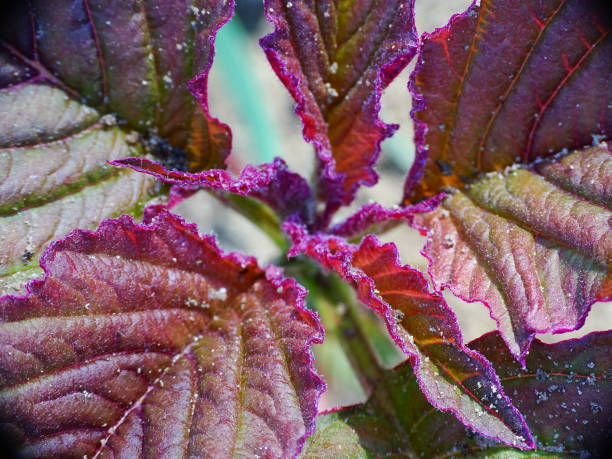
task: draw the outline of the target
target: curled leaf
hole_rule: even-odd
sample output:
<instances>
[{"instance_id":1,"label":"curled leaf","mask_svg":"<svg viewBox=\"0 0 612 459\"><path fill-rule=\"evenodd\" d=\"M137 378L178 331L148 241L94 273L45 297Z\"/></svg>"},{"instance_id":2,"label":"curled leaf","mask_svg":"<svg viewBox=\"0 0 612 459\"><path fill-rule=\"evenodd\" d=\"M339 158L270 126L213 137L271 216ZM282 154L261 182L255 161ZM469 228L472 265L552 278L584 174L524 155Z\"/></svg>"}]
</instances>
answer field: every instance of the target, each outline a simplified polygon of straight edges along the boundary
<instances>
[{"instance_id":1,"label":"curled leaf","mask_svg":"<svg viewBox=\"0 0 612 459\"><path fill-rule=\"evenodd\" d=\"M300 0L265 0L265 14L276 30L261 40L261 44L273 68L296 101L296 112L302 121L304 138L315 146L319 160L322 197L334 208L351 202L359 185L373 185L377 179L373 166L379 154L381 141L392 134L398 126L384 124L378 116L382 91L408 63L415 53L416 45L412 0L374 0L365 2L354 0L343 2Z\"/></svg>"},{"instance_id":2,"label":"curled leaf","mask_svg":"<svg viewBox=\"0 0 612 459\"><path fill-rule=\"evenodd\" d=\"M281 217L296 215L303 221L310 222L314 215L314 204L310 187L307 181L298 174L290 171L284 161L280 158L276 158L273 162L256 166L248 165L244 168L239 177L234 178L226 170L212 169L203 171L199 173L190 173L174 170L169 170L159 163L142 158L126 158L110 162L114 165L127 167L139 172L151 175L166 182L185 188L194 188L201 187L246 196L251 196L260 200L276 210Z\"/></svg>"},{"instance_id":3,"label":"curled leaf","mask_svg":"<svg viewBox=\"0 0 612 459\"><path fill-rule=\"evenodd\" d=\"M396 206L391 208L387 208L377 203L373 203L362 206L358 211L341 222L336 224L330 228L329 233L338 236L346 238L355 238L366 234L381 232L390 227L397 222L402 221L411 222L414 215L420 213L431 211L437 207L445 195L441 194L432 198L411 206Z\"/></svg>"},{"instance_id":4,"label":"curled leaf","mask_svg":"<svg viewBox=\"0 0 612 459\"><path fill-rule=\"evenodd\" d=\"M295 242L291 254L307 253L328 269L336 272L355 289L361 302L375 310L384 320L391 335L402 351L410 357L421 390L429 402L438 409L451 412L466 425L483 434L519 448L530 448L534 443L522 416L505 395L493 368L483 356L465 346L455 316L440 294L429 292L425 278L420 272L400 263L396 247L392 244L381 244L375 236L367 236L359 246L350 245L338 238L319 235L309 236L296 223L286 222L285 228Z\"/></svg>"},{"instance_id":5,"label":"curled leaf","mask_svg":"<svg viewBox=\"0 0 612 459\"><path fill-rule=\"evenodd\" d=\"M488 357L499 375L502 385L520 411L524 413L537 444L535 451L522 451L509 448L469 431L451 415L441 412L430 406L420 392L416 379L408 367L404 365L388 372L368 401L362 406L345 408L319 417L316 432L308 441L302 458L326 457L346 451L354 452L355 456L344 457L382 457L389 455L427 457L501 457L505 458L538 457L604 457L607 450L607 441L612 434L609 423L609 411L612 405L607 395L612 388L612 376L609 372L612 341L610 332L590 334L580 339L548 345L535 340L524 369L518 365L497 333L490 333L469 344Z\"/></svg>"},{"instance_id":6,"label":"curled leaf","mask_svg":"<svg viewBox=\"0 0 612 459\"><path fill-rule=\"evenodd\" d=\"M565 148L572 149L591 144L593 135L612 136L612 96L609 85L612 57L612 17L606 2L575 0L546 0L538 2L518 2L511 0L484 0L472 4L465 13L453 17L447 26L424 36L417 66L411 78L411 88L414 94L413 117L416 125L417 157L406 184L406 200L413 201L436 194L444 186L459 187L482 172L500 170L514 163L529 163L538 158L550 156Z\"/></svg>"},{"instance_id":7,"label":"curled leaf","mask_svg":"<svg viewBox=\"0 0 612 459\"><path fill-rule=\"evenodd\" d=\"M211 455L216 457L261 456L281 458L297 456L306 435L312 431L317 402L324 386L312 368L311 343L320 341L323 333L316 317L304 308L304 289L291 279L284 279L277 268L260 269L253 258L221 252L212 236L200 236L194 226L160 208L149 208L146 223L140 226L127 216L103 222L96 233L78 230L53 245L41 259L46 279L30 283L28 296L0 298L0 425L4 432L19 441L23 455L30 457L63 457L68 454L81 456L172 457Z\"/></svg>"},{"instance_id":8,"label":"curled leaf","mask_svg":"<svg viewBox=\"0 0 612 459\"><path fill-rule=\"evenodd\" d=\"M232 141L232 134L229 127L210 114L208 102L208 77L213 62L215 37L220 28L230 19L234 11L234 0L196 0L188 9L193 15L189 24L195 28L195 37L182 42L183 49L188 49L191 53L191 60L186 61L195 71L188 72L187 76L191 78L186 85L199 104L201 111L194 109L191 121L191 131L187 151L189 171L197 172L215 167L221 168L225 166L225 160L230 153ZM164 5L172 2L162 1L159 3ZM173 5L172 9L177 9L178 5Z\"/></svg>"},{"instance_id":9,"label":"curled leaf","mask_svg":"<svg viewBox=\"0 0 612 459\"><path fill-rule=\"evenodd\" d=\"M432 212L415 216L414 223L428 233L429 238L423 254L429 259L429 271L436 289L449 288L458 296L468 301L483 301L487 306L511 352L520 359L524 358L534 334L573 330L582 326L592 303L612 297L610 268L612 261L612 215L610 206L612 193L612 156L609 146L602 144L527 168L512 168L502 173L493 173L445 199L440 207Z\"/></svg>"}]
</instances>

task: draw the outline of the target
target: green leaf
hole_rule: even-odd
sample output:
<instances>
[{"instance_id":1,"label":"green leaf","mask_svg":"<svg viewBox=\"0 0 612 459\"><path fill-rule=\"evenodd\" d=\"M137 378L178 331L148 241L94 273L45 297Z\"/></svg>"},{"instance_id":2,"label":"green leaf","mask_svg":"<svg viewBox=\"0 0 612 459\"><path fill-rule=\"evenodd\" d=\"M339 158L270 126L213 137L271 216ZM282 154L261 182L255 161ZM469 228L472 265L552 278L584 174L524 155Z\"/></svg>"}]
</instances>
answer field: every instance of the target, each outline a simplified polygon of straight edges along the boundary
<instances>
[{"instance_id":1,"label":"green leaf","mask_svg":"<svg viewBox=\"0 0 612 459\"><path fill-rule=\"evenodd\" d=\"M135 132L128 133L117 127L115 118L111 115L100 116L98 112L68 97L63 91L52 86L40 84L28 84L0 90L0 286L4 287L0 293L17 292L30 277L23 272L33 268L38 274L37 263L38 257L49 243L75 228L95 228L101 220L126 212L139 214L143 204L151 199L158 189L154 179L134 172L107 166L105 161L135 155L143 155L144 151Z\"/></svg>"}]
</instances>

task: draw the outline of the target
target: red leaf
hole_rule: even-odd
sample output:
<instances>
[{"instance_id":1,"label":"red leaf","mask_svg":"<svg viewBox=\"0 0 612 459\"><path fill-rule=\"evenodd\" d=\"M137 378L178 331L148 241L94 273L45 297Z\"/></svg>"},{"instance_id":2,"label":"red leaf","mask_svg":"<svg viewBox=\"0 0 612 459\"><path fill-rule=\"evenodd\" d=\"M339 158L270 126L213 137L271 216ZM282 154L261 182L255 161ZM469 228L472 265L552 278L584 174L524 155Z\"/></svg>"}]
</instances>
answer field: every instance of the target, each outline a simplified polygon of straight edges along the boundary
<instances>
[{"instance_id":1,"label":"red leaf","mask_svg":"<svg viewBox=\"0 0 612 459\"><path fill-rule=\"evenodd\" d=\"M459 187L482 171L499 170L516 162L529 163L537 158L551 155L565 148L574 149L591 143L593 135L611 136L612 132L612 96L609 89L612 55L612 19L604 2L576 0L546 0L539 2L518 2L511 0L482 0L480 7L475 3L463 14L453 17L447 26L424 36L417 67L411 78L411 88L415 95L413 115L416 125L417 157L406 184L406 199L412 201L435 194L444 186Z\"/></svg>"},{"instance_id":2,"label":"red leaf","mask_svg":"<svg viewBox=\"0 0 612 459\"><path fill-rule=\"evenodd\" d=\"M366 237L359 246L350 245L338 238L320 235L308 236L302 227L289 221L284 227L295 242L291 254L306 253L318 261L326 268L336 272L355 289L361 302L376 311L385 321L390 334L403 351L410 357L421 390L429 402L438 409L451 412L466 425L483 434L519 448L533 447L533 440L522 416L505 395L497 377L489 362L481 355L465 346L455 316L440 294L429 292L424 276L420 272L400 263L396 247L392 244L381 244L374 235Z\"/></svg>"},{"instance_id":3,"label":"red leaf","mask_svg":"<svg viewBox=\"0 0 612 459\"><path fill-rule=\"evenodd\" d=\"M532 168L513 168L504 173L494 173L447 198L436 211L414 216L415 225L428 232L429 239L423 253L429 260L429 271L437 290L449 287L454 294L468 301L480 301L486 304L511 352L519 359L523 359L535 334L573 330L581 327L592 304L612 297L612 282L610 271L612 260L611 204L612 188L612 157L609 147L603 145L572 153L554 161L541 162Z\"/></svg>"},{"instance_id":4,"label":"red leaf","mask_svg":"<svg viewBox=\"0 0 612 459\"><path fill-rule=\"evenodd\" d=\"M373 166L380 152L380 142L394 132L397 126L384 124L378 117L382 91L406 65L415 53L416 37L413 18L413 0L353 0L339 4L331 1L315 2L311 0L265 0L265 10L268 20L274 24L275 31L260 41L272 66L297 103L296 112L302 120L304 138L315 146L320 164L321 194L333 210L340 205L350 203L359 185L373 185L377 179Z\"/></svg>"},{"instance_id":5,"label":"red leaf","mask_svg":"<svg viewBox=\"0 0 612 459\"><path fill-rule=\"evenodd\" d=\"M260 269L253 258L221 253L212 236L199 236L194 226L163 210L150 208L146 225L137 225L128 217L105 221L95 233L78 230L53 245L42 258L46 279L30 283L28 296L0 298L0 424L5 432L18 440L25 456L64 457L68 454L137 457L181 457L186 455L291 457L297 455L306 436L312 431L317 402L324 386L312 368L311 343L321 341L322 332L316 316L304 308L305 291L291 279L283 279L278 268Z\"/></svg>"},{"instance_id":6,"label":"red leaf","mask_svg":"<svg viewBox=\"0 0 612 459\"><path fill-rule=\"evenodd\" d=\"M378 203L373 203L362 206L359 210L343 221L330 228L329 233L349 239L358 237L370 233L378 233L382 232L398 221L412 222L414 215L417 214L431 211L437 207L445 196L443 193L432 198L414 205L410 206L386 208Z\"/></svg>"}]
</instances>

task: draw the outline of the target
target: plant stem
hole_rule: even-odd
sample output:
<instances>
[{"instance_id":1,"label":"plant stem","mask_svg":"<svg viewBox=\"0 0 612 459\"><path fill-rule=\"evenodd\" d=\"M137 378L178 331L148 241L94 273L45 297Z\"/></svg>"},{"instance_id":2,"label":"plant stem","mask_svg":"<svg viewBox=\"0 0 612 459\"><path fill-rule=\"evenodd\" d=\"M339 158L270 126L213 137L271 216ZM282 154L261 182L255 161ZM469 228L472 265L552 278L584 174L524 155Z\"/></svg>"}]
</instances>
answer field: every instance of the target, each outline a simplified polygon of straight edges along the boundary
<instances>
[{"instance_id":1,"label":"plant stem","mask_svg":"<svg viewBox=\"0 0 612 459\"><path fill-rule=\"evenodd\" d=\"M383 375L384 370L376 353L371 346L358 317L360 307L351 288L347 285L335 274L325 275L321 272L320 268L307 259L299 257L284 263L288 275L293 276L309 290L309 302L319 313L327 334L338 337L340 344L365 392L370 394Z\"/></svg>"}]
</instances>

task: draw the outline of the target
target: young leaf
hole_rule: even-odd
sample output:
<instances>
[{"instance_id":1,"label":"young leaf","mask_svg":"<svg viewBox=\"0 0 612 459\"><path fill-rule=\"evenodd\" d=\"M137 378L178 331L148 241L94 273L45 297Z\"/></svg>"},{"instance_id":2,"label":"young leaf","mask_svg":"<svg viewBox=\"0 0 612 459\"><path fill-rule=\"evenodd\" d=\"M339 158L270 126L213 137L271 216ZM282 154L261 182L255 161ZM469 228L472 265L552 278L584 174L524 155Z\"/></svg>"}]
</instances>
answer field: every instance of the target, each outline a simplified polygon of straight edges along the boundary
<instances>
[{"instance_id":1,"label":"young leaf","mask_svg":"<svg viewBox=\"0 0 612 459\"><path fill-rule=\"evenodd\" d=\"M609 414L612 405L606 395L612 388L612 377L609 373L612 336L610 332L590 334L580 339L549 345L535 340L524 369L510 355L498 334L490 333L469 344L490 359L498 373L503 386L521 412L525 413L528 424L537 441L537 451L522 451L505 447L468 430L452 416L432 408L421 394L417 382L409 368L404 365L387 373L387 377L382 381L367 403L362 406L347 408L320 416L317 422L317 432L308 440L302 458L326 457L347 451L355 452L355 456L346 455L340 457L382 457L388 455L427 457L499 457L509 458L561 456L602 457L606 455L607 441L610 437Z\"/></svg>"},{"instance_id":2,"label":"young leaf","mask_svg":"<svg viewBox=\"0 0 612 459\"><path fill-rule=\"evenodd\" d=\"M294 215L304 222L311 222L314 216L314 204L310 187L307 181L298 174L290 171L284 161L280 158L275 158L273 162L256 166L248 165L243 169L239 177L234 178L225 170L212 169L193 174L175 170L169 170L159 163L142 158L125 158L111 162L111 164L128 167L136 171L151 175L166 182L186 188L194 188L201 187L256 198L273 208L283 218Z\"/></svg>"},{"instance_id":3,"label":"young leaf","mask_svg":"<svg viewBox=\"0 0 612 459\"><path fill-rule=\"evenodd\" d=\"M419 214L414 217L415 224L428 232L429 238L423 254L429 259L429 271L437 290L448 287L458 296L468 301L482 301L487 305L512 353L521 360L525 356L534 334L577 329L583 324L591 304L612 297L612 281L609 273L612 260L611 204L612 200L612 156L609 146L602 144L527 168L514 168L502 173L493 173L445 199L439 208L428 214Z\"/></svg>"},{"instance_id":4,"label":"young leaf","mask_svg":"<svg viewBox=\"0 0 612 459\"><path fill-rule=\"evenodd\" d=\"M359 237L368 234L381 232L388 228L396 222L401 221L412 222L412 218L415 214L433 211L445 196L443 193L434 197L411 206L395 206L391 208L386 208L378 203L373 203L362 206L357 212L347 218L343 221L336 224L329 229L329 233L335 235L343 237L347 239Z\"/></svg>"},{"instance_id":5,"label":"young leaf","mask_svg":"<svg viewBox=\"0 0 612 459\"><path fill-rule=\"evenodd\" d=\"M527 448L533 445L531 435L521 415L504 394L498 379L488 361L478 353L464 346L455 315L439 294L429 292L425 278L420 272L400 263L396 247L392 244L381 244L374 235L366 237L359 246L352 246L337 238L319 235L307 236L302 228L289 221L284 227L295 242L291 254L306 253L318 261L325 267L336 272L355 289L360 300L373 309L384 319L391 335L403 352L410 356L422 392L433 406L444 411L450 411L465 424L485 435L516 447Z\"/></svg>"},{"instance_id":6,"label":"young leaf","mask_svg":"<svg viewBox=\"0 0 612 459\"><path fill-rule=\"evenodd\" d=\"M551 155L565 148L572 149L591 144L592 135L612 136L612 102L609 85L612 57L612 17L606 2L575 0L546 0L538 2L518 2L511 0L483 0L478 7L477 1L463 14L453 17L447 26L425 35L416 69L411 78L411 88L414 94L413 117L416 125L417 157L406 184L406 200L413 201L435 194L444 186L459 187L479 173L502 169L514 163L529 163L538 158Z\"/></svg>"},{"instance_id":7,"label":"young leaf","mask_svg":"<svg viewBox=\"0 0 612 459\"><path fill-rule=\"evenodd\" d=\"M126 216L103 222L96 233L78 230L55 244L41 257L46 279L30 283L28 296L0 298L0 426L6 434L19 440L24 456L62 457L66 456L181 457L188 455L294 457L313 427L317 401L325 386L313 370L310 344L322 340L322 330L316 317L304 307L305 290L291 279L284 279L277 268L260 269L253 258L222 253L212 236L199 236L196 228L160 208L149 208L143 226Z\"/></svg>"},{"instance_id":8,"label":"young leaf","mask_svg":"<svg viewBox=\"0 0 612 459\"><path fill-rule=\"evenodd\" d=\"M394 132L397 126L384 124L378 116L382 91L408 63L415 53L416 39L413 16L413 0L378 0L364 1L352 0L344 2L301 0L265 0L266 17L275 26L275 31L261 40L261 44L273 68L297 103L296 112L302 120L304 138L315 146L319 159L321 195L333 208L350 203L359 185L373 185L377 179L373 166L380 152L380 142Z\"/></svg>"}]
</instances>

